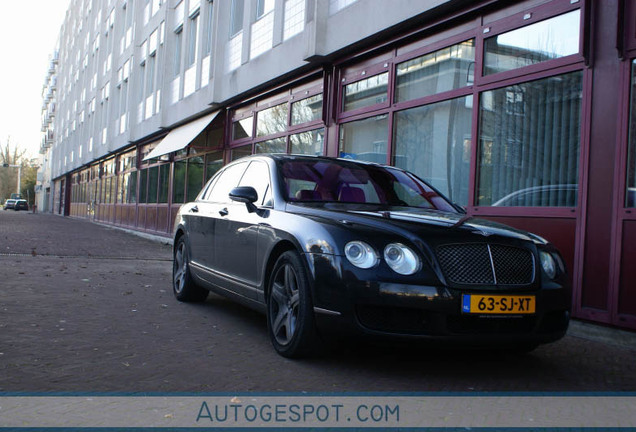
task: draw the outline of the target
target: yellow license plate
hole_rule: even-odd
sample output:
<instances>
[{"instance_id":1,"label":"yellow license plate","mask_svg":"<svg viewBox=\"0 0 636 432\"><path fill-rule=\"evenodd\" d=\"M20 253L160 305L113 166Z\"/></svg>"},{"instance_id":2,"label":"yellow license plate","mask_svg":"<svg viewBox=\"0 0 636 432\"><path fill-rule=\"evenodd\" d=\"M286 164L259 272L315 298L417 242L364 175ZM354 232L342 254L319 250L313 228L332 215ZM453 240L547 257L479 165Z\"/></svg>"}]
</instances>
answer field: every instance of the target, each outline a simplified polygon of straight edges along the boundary
<instances>
[{"instance_id":1,"label":"yellow license plate","mask_svg":"<svg viewBox=\"0 0 636 432\"><path fill-rule=\"evenodd\" d=\"M534 314L536 309L536 298L532 295L525 296L517 295L463 295L462 300L462 313L479 314Z\"/></svg>"}]
</instances>

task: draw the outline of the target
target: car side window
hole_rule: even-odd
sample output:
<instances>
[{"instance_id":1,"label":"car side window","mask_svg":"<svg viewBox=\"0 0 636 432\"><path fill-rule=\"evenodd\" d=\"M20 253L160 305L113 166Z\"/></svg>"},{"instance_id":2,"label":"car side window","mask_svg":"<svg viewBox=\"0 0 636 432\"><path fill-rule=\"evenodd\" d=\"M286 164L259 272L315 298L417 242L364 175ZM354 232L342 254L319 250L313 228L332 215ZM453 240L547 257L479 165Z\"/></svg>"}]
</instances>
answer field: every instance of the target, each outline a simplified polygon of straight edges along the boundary
<instances>
[{"instance_id":1,"label":"car side window","mask_svg":"<svg viewBox=\"0 0 636 432\"><path fill-rule=\"evenodd\" d=\"M253 161L246 170L238 186L252 186L257 192L258 196L257 205L268 206L272 206L273 202L271 197L271 193L269 169L266 163L258 161Z\"/></svg>"},{"instance_id":2,"label":"car side window","mask_svg":"<svg viewBox=\"0 0 636 432\"><path fill-rule=\"evenodd\" d=\"M207 201L223 203L230 202L229 194L232 189L237 186L242 174L247 166L246 161L229 167L223 171L207 193L204 200Z\"/></svg>"}]
</instances>

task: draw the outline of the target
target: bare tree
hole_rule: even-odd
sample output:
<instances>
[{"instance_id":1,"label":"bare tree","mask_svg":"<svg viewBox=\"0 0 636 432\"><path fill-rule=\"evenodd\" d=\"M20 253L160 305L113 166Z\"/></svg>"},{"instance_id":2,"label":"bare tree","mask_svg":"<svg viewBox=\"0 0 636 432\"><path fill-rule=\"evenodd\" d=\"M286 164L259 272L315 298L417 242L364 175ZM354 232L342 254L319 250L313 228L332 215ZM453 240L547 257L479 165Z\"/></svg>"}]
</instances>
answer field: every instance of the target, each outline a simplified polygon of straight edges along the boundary
<instances>
[{"instance_id":1,"label":"bare tree","mask_svg":"<svg viewBox=\"0 0 636 432\"><path fill-rule=\"evenodd\" d=\"M8 136L5 143L0 142L0 202L4 202L4 200L10 197L11 193L15 193L17 188L18 172L21 171L23 180L27 169L34 169L32 162L24 157L28 150L20 148L18 144L13 144ZM33 191L29 189L34 185L21 184L21 194L28 190L30 196L34 195ZM14 166L18 165L23 167L22 171L10 165Z\"/></svg>"}]
</instances>

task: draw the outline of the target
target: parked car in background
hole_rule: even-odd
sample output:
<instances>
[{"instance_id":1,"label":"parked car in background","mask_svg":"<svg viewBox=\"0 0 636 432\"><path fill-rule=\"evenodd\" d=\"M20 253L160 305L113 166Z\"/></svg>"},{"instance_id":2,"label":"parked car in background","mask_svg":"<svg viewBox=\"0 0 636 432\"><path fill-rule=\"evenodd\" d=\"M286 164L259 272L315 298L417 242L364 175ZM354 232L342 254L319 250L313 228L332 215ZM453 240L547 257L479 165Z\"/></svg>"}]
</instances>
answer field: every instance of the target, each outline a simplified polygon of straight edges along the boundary
<instances>
[{"instance_id":1,"label":"parked car in background","mask_svg":"<svg viewBox=\"0 0 636 432\"><path fill-rule=\"evenodd\" d=\"M14 209L15 211L24 210L28 211L29 208L27 200L21 199L15 201Z\"/></svg>"},{"instance_id":2,"label":"parked car in background","mask_svg":"<svg viewBox=\"0 0 636 432\"><path fill-rule=\"evenodd\" d=\"M14 209L15 207L16 200L14 199L7 199L4 204L3 209L6 210Z\"/></svg>"},{"instance_id":3,"label":"parked car in background","mask_svg":"<svg viewBox=\"0 0 636 432\"><path fill-rule=\"evenodd\" d=\"M507 206L539 206L543 207L550 206L559 206L576 207L577 203L578 189L578 184L555 184L551 185L535 186L517 190L494 202L491 206L496 206L500 207ZM636 187L628 187L625 196L623 204L627 207L631 208L636 206Z\"/></svg>"},{"instance_id":4,"label":"parked car in background","mask_svg":"<svg viewBox=\"0 0 636 432\"><path fill-rule=\"evenodd\" d=\"M578 192L578 184L554 184L550 185L535 186L521 189L513 192L494 202L491 206L537 206L544 207L552 205L559 206L576 207Z\"/></svg>"},{"instance_id":5,"label":"parked car in background","mask_svg":"<svg viewBox=\"0 0 636 432\"><path fill-rule=\"evenodd\" d=\"M321 338L339 335L450 341L461 346L484 346L527 350L563 337L567 329L570 311L570 295L564 263L558 251L542 237L499 224L466 216L462 209L415 175L393 167L341 159L287 155L257 155L238 160L226 166L209 181L195 201L182 206L175 220L173 274L173 291L178 301L204 301L210 290L266 313L269 337L277 353L291 358L308 354L316 348Z\"/></svg>"}]
</instances>

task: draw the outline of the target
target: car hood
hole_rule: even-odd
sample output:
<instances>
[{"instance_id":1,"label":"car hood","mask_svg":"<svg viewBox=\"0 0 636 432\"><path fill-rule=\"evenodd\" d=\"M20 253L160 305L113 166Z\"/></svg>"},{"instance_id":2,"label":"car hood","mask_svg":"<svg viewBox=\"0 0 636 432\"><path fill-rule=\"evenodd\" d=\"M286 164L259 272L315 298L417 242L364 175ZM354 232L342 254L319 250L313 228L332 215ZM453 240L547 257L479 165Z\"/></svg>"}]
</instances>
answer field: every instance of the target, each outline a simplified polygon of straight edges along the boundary
<instances>
[{"instance_id":1,"label":"car hood","mask_svg":"<svg viewBox=\"0 0 636 432\"><path fill-rule=\"evenodd\" d=\"M492 221L476 218L460 213L454 213L430 209L361 205L341 204L337 203L295 204L287 206L287 212L304 215L343 224L354 225L358 224L386 230L399 231L405 236L407 232L418 236L438 235L454 237L458 236L473 235L487 237L495 236L509 238L524 241L530 241L536 244L547 244L546 240L537 235Z\"/></svg>"}]
</instances>

